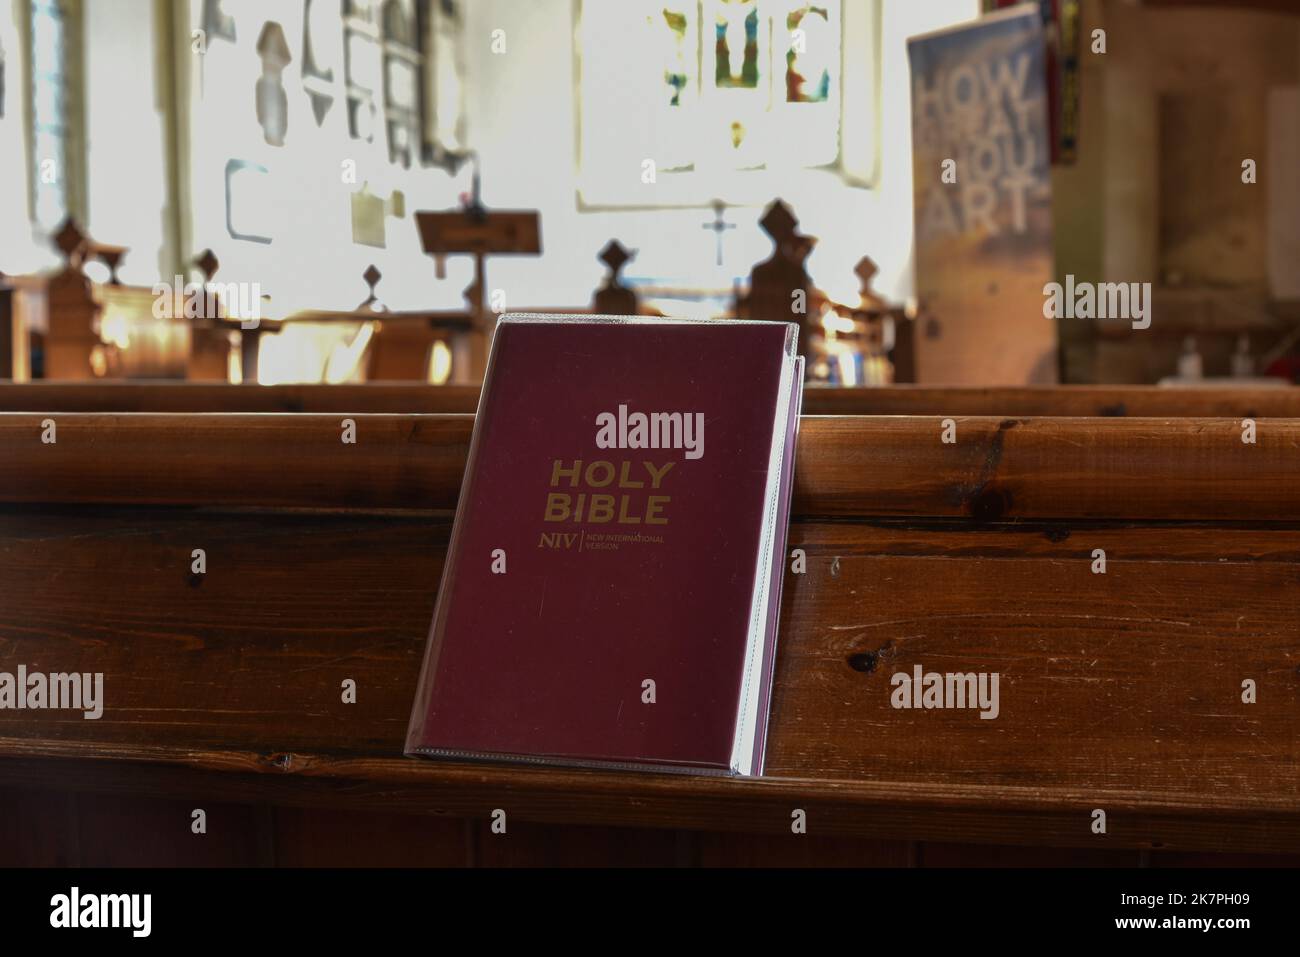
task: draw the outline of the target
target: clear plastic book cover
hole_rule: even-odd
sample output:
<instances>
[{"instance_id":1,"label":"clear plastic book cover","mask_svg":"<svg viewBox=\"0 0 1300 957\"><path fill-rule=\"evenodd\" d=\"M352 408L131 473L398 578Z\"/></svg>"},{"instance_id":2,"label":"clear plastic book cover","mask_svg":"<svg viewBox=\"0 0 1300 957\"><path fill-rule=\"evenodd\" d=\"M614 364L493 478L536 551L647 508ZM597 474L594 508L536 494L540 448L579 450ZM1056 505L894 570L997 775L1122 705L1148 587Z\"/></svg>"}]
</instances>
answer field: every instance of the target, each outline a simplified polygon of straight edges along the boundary
<instances>
[{"instance_id":1,"label":"clear plastic book cover","mask_svg":"<svg viewBox=\"0 0 1300 957\"><path fill-rule=\"evenodd\" d=\"M793 324L577 316L507 316L496 330L407 741L411 754L736 773L761 773L802 376Z\"/></svg>"}]
</instances>

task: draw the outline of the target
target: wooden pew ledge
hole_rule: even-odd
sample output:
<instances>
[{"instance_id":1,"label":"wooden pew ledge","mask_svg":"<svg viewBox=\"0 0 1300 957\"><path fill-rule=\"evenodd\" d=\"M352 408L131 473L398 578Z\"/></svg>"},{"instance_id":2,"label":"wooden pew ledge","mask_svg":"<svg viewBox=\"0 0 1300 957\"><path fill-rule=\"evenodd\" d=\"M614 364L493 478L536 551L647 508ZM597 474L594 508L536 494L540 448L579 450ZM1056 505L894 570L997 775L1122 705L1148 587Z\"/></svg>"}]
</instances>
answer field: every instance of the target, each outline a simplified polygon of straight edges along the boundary
<instances>
[{"instance_id":1,"label":"wooden pew ledge","mask_svg":"<svg viewBox=\"0 0 1300 957\"><path fill-rule=\"evenodd\" d=\"M1293 522L1300 519L1300 419L1260 420L1254 445L1243 443L1241 422L1225 418L1019 418L954 416L956 442L941 442L945 419L934 416L806 416L802 419L795 482L794 516L850 517L961 518L982 522L1028 519ZM140 504L324 508L452 508L459 493L474 417L466 415L0 413L0 503ZM357 444L341 444L344 418L355 421ZM57 443L41 442L46 421L56 424Z\"/></svg>"},{"instance_id":2,"label":"wooden pew ledge","mask_svg":"<svg viewBox=\"0 0 1300 957\"><path fill-rule=\"evenodd\" d=\"M478 386L450 385L437 386L416 382L369 383L362 385L237 385L225 383L115 380L90 383L66 382L0 383L0 410L42 412L198 412L433 413L473 413L477 407L480 390Z\"/></svg>"},{"instance_id":3,"label":"wooden pew ledge","mask_svg":"<svg viewBox=\"0 0 1300 957\"><path fill-rule=\"evenodd\" d=\"M1118 417L1161 417L1300 418L1300 387L1221 387L1175 388L1148 386L939 387L901 385L878 388L805 388L804 414L943 415ZM268 386L197 382L105 380L92 383L68 382L0 383L0 410L43 412L224 412L474 413L480 392L477 385L433 385L417 382L370 382L358 385L289 384Z\"/></svg>"},{"instance_id":4,"label":"wooden pew ledge","mask_svg":"<svg viewBox=\"0 0 1300 957\"><path fill-rule=\"evenodd\" d=\"M343 757L314 754L183 750L145 746L63 744L57 741L0 737L0 778L6 785L28 788L64 787L81 791L244 803L260 803L485 818L498 807L517 819L536 822L789 834L792 809L804 809L811 833L875 838L1035 845L1274 853L1300 850L1300 804L1290 797L1252 795L1241 791L1219 794L1088 790L971 784L955 785L912 781L842 781L776 777L742 778L437 762L396 757ZM1090 832L1091 810L1100 807L1107 810L1108 834L1098 837Z\"/></svg>"}]
</instances>

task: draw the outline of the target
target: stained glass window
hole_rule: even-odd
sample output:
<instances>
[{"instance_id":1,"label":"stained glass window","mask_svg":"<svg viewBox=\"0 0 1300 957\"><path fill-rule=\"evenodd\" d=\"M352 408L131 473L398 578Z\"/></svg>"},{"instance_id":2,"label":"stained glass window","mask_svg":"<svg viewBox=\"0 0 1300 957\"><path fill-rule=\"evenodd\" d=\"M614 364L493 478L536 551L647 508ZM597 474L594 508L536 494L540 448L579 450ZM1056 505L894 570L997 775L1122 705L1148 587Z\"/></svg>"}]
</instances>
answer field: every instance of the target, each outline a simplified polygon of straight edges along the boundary
<instances>
[{"instance_id":1,"label":"stained glass window","mask_svg":"<svg viewBox=\"0 0 1300 957\"><path fill-rule=\"evenodd\" d=\"M455 0L344 0L344 82L349 136L371 143L381 134L392 163L409 169L417 160L425 164L442 164L451 154L463 149L463 102L460 55L460 10Z\"/></svg>"},{"instance_id":2,"label":"stained glass window","mask_svg":"<svg viewBox=\"0 0 1300 957\"><path fill-rule=\"evenodd\" d=\"M381 54L379 30L375 20L374 4L361 0L345 0L345 79L349 134L352 138L369 142L374 141L376 113L375 92L381 81Z\"/></svg>"},{"instance_id":3,"label":"stained glass window","mask_svg":"<svg viewBox=\"0 0 1300 957\"><path fill-rule=\"evenodd\" d=\"M80 213L80 179L82 171L75 125L79 116L80 101L74 80L79 47L70 0L31 0L29 11L31 106L31 212L34 223L42 230L52 232L67 215Z\"/></svg>"},{"instance_id":4,"label":"stained glass window","mask_svg":"<svg viewBox=\"0 0 1300 957\"><path fill-rule=\"evenodd\" d=\"M712 28L714 44L714 85L721 89L729 88L756 90L759 86L759 49L760 45L758 0L715 0L710 5L709 23Z\"/></svg>"},{"instance_id":5,"label":"stained glass window","mask_svg":"<svg viewBox=\"0 0 1300 957\"><path fill-rule=\"evenodd\" d=\"M651 159L664 195L689 203L709 202L726 187L725 173L832 166L840 159L843 12L840 0L620 0L619 4L585 0L579 15L581 172L584 199L598 205L638 205L635 177L628 183L628 165L639 170Z\"/></svg>"},{"instance_id":6,"label":"stained glass window","mask_svg":"<svg viewBox=\"0 0 1300 957\"><path fill-rule=\"evenodd\" d=\"M425 30L430 45L430 82L427 86L425 159L435 163L452 163L466 151L466 130L465 113L463 19L460 0L439 0L421 11L430 20Z\"/></svg>"},{"instance_id":7,"label":"stained glass window","mask_svg":"<svg viewBox=\"0 0 1300 957\"><path fill-rule=\"evenodd\" d=\"M388 0L384 7L383 24L384 109L390 161L409 168L423 138L423 126L420 114L420 83L424 68L414 11L406 9L400 0Z\"/></svg>"},{"instance_id":8,"label":"stained glass window","mask_svg":"<svg viewBox=\"0 0 1300 957\"><path fill-rule=\"evenodd\" d=\"M798 31L802 31L802 38L795 40L787 51L784 72L786 101L792 103L818 103L827 101L830 96L830 85L835 66L831 59L832 51L838 47L834 40L828 7L809 3L790 12L785 19L792 37L799 37Z\"/></svg>"}]
</instances>

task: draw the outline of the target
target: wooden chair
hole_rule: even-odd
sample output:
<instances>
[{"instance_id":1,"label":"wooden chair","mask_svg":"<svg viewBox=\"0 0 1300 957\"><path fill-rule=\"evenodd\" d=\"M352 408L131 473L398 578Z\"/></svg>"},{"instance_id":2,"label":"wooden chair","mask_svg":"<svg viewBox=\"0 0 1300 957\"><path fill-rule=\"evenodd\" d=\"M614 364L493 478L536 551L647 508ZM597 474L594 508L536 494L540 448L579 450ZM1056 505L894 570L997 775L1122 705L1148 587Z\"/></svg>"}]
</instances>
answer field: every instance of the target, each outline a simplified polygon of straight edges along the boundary
<instances>
[{"instance_id":1,"label":"wooden chair","mask_svg":"<svg viewBox=\"0 0 1300 957\"><path fill-rule=\"evenodd\" d=\"M74 221L70 219L65 221L54 240L65 258L63 267L48 280L46 292L47 328L45 339L44 374L47 379L83 381L96 378L96 351L103 353L102 343L95 329L100 307L92 293L91 282L82 271L87 251L87 238Z\"/></svg>"},{"instance_id":2,"label":"wooden chair","mask_svg":"<svg viewBox=\"0 0 1300 957\"><path fill-rule=\"evenodd\" d=\"M283 324L298 322L333 322L354 323L373 328L373 334L364 354L367 379L373 381L411 381L425 383L429 381L432 351L438 342L446 346L450 360L450 381L462 383L474 380L463 339L474 327L472 315L465 311L391 311L379 298L376 288L383 275L372 263L362 275L369 293L354 311L311 310L299 312L284 318Z\"/></svg>"},{"instance_id":3,"label":"wooden chair","mask_svg":"<svg viewBox=\"0 0 1300 957\"><path fill-rule=\"evenodd\" d=\"M607 267L609 271L593 295L591 307L592 312L599 315L632 316L639 314L641 308L638 296L634 290L623 283L621 275L622 268L635 256L634 252L628 250L616 239L611 239L599 254L599 258Z\"/></svg>"},{"instance_id":4,"label":"wooden chair","mask_svg":"<svg viewBox=\"0 0 1300 957\"><path fill-rule=\"evenodd\" d=\"M887 356L887 371L865 377L871 386L886 382L906 383L915 381L912 322L900 306L887 302L871 286L878 267L868 255L861 258L854 270L860 285L859 302L844 304L835 302L818 289L807 272L805 263L818 241L799 232L797 218L788 205L778 198L767 209L759 224L774 242L771 256L752 267L748 290L737 294L732 309L736 318L792 322L800 324L800 351L807 361L806 374L810 380L822 379L833 372L829 364L836 359L822 316L829 312L845 327L835 332L836 342L849 346L867 361Z\"/></svg>"},{"instance_id":5,"label":"wooden chair","mask_svg":"<svg viewBox=\"0 0 1300 957\"><path fill-rule=\"evenodd\" d=\"M797 219L787 204L778 198L767 209L759 224L773 241L774 247L769 258L755 265L751 273L748 292L737 296L733 307L736 318L783 322L795 322L800 325L799 352L807 358L814 331L813 323L820 315L824 298L816 289L806 271L805 262L816 244L816 239L799 233Z\"/></svg>"},{"instance_id":6,"label":"wooden chair","mask_svg":"<svg viewBox=\"0 0 1300 957\"><path fill-rule=\"evenodd\" d=\"M197 382L229 382L231 377L232 350L237 343L241 358L256 348L257 330L243 328L239 320L230 318L219 292L215 292L214 281L220 266L219 259L210 247L193 259L193 264L199 271L202 278L202 287L205 292L196 316L190 319L190 347L187 366L186 380Z\"/></svg>"},{"instance_id":7,"label":"wooden chair","mask_svg":"<svg viewBox=\"0 0 1300 957\"><path fill-rule=\"evenodd\" d=\"M376 330L368 351L368 379L372 382L427 381L430 354L436 343L444 343L453 357L451 382L460 387L481 379L481 368L476 374L472 367L472 350L468 341L478 327L471 311L419 311L395 312L388 309L377 294L376 287L382 275L372 264L363 277L371 291L354 313L303 313L290 317L291 322L329 317L339 319L367 319L376 323ZM524 306L511 311L580 314L588 312L617 315L658 314L643 308L634 290L623 283L619 272L633 255L614 238L602 250L599 257L609 270L593 295L591 307L571 307L567 308Z\"/></svg>"}]
</instances>

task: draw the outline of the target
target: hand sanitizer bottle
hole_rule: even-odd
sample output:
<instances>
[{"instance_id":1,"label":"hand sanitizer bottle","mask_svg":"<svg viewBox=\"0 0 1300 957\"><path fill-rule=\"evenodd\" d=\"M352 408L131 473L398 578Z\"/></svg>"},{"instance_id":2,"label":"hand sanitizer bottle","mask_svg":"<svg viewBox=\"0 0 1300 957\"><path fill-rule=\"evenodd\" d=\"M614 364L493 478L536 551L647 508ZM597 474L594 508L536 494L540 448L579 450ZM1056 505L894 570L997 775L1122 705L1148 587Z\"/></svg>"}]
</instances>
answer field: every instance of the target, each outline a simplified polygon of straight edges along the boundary
<instances>
[{"instance_id":1,"label":"hand sanitizer bottle","mask_svg":"<svg viewBox=\"0 0 1300 957\"><path fill-rule=\"evenodd\" d=\"M1202 358L1197 350L1196 341L1193 336L1187 336L1183 343L1183 352L1178 361L1178 378L1185 380L1199 380L1203 378L1203 371Z\"/></svg>"},{"instance_id":2,"label":"hand sanitizer bottle","mask_svg":"<svg viewBox=\"0 0 1300 957\"><path fill-rule=\"evenodd\" d=\"M1250 353L1248 336L1244 333L1238 337L1236 351L1232 357L1231 366L1231 375L1235 378L1249 378L1255 375L1255 362Z\"/></svg>"}]
</instances>

